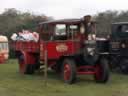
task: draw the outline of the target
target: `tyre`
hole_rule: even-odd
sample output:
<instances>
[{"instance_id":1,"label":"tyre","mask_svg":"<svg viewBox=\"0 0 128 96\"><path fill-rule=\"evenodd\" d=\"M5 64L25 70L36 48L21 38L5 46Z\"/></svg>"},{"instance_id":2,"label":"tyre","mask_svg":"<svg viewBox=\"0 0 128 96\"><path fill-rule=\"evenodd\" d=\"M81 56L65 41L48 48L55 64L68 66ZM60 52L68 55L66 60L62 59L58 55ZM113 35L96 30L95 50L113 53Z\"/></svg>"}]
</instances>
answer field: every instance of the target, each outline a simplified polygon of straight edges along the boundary
<instances>
[{"instance_id":1,"label":"tyre","mask_svg":"<svg viewBox=\"0 0 128 96\"><path fill-rule=\"evenodd\" d=\"M19 70L21 74L33 74L34 72L34 65L32 64L26 64L25 60L25 56L24 55L20 55L18 59L19 63Z\"/></svg>"},{"instance_id":2,"label":"tyre","mask_svg":"<svg viewBox=\"0 0 128 96\"><path fill-rule=\"evenodd\" d=\"M74 60L72 59L67 59L69 58L65 59L64 60L62 66L62 70L61 71L62 75L62 79L63 79L65 83L71 84L75 82L76 78L76 65Z\"/></svg>"},{"instance_id":3,"label":"tyre","mask_svg":"<svg viewBox=\"0 0 128 96\"><path fill-rule=\"evenodd\" d=\"M97 63L95 67L95 73L94 77L96 82L101 83L106 83L109 79L109 67L108 62L105 58L101 58Z\"/></svg>"},{"instance_id":4,"label":"tyre","mask_svg":"<svg viewBox=\"0 0 128 96\"><path fill-rule=\"evenodd\" d=\"M123 74L128 74L128 59L126 58L121 60L120 59L120 64L119 65L120 69Z\"/></svg>"}]
</instances>

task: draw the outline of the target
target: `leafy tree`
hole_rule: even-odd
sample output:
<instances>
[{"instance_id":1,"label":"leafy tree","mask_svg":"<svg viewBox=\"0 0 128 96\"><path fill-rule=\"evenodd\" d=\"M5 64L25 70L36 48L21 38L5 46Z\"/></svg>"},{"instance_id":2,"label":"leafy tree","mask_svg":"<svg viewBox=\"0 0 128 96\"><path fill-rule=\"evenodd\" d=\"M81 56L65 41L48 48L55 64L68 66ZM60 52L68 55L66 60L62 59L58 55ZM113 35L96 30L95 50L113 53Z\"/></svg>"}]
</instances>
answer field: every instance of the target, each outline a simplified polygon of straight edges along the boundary
<instances>
[{"instance_id":1,"label":"leafy tree","mask_svg":"<svg viewBox=\"0 0 128 96\"><path fill-rule=\"evenodd\" d=\"M98 35L103 37L104 35L104 37L110 34L111 32L111 24L115 22L128 22L128 11L120 11L122 12L118 11L111 11L110 10L103 12L99 13L96 15L94 17L97 22L97 31Z\"/></svg>"}]
</instances>

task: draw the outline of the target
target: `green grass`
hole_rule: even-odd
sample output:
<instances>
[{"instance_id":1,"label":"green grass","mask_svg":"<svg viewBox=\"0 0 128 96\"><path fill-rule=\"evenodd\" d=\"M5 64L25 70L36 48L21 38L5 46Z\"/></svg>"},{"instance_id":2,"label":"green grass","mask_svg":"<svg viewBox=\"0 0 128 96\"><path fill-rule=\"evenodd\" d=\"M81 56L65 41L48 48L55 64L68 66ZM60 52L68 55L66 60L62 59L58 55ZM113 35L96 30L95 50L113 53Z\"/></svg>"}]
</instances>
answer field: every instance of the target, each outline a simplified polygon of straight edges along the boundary
<instances>
[{"instance_id":1,"label":"green grass","mask_svg":"<svg viewBox=\"0 0 128 96\"><path fill-rule=\"evenodd\" d=\"M128 76L126 75L124 75L113 73L111 75L110 81L106 84L98 84L93 81L93 78L89 76L79 76L78 79L77 83L72 85L68 85L62 82L60 78L60 77L53 72L49 72L48 75L47 87L46 85L45 87L44 81L44 77L43 73L37 73L33 75L23 75L19 74L18 69L18 65L16 61L17 60L10 60L5 64L0 65L0 96L128 96Z\"/></svg>"}]
</instances>

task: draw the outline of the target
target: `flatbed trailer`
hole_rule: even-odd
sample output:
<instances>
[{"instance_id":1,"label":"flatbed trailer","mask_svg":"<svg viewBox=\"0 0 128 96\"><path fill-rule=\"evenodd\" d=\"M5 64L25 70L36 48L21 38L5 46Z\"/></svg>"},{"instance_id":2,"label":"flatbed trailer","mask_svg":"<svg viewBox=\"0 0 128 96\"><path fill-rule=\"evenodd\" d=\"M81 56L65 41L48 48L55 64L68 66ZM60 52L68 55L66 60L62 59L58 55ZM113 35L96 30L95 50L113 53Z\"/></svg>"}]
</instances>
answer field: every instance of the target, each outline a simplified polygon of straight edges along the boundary
<instances>
[{"instance_id":1,"label":"flatbed trailer","mask_svg":"<svg viewBox=\"0 0 128 96\"><path fill-rule=\"evenodd\" d=\"M35 53L39 53L39 48L40 50L39 46L39 42L29 42L19 41L15 41L17 42L13 42L13 45L15 49L13 50L17 51L21 51L22 50L23 51Z\"/></svg>"}]
</instances>

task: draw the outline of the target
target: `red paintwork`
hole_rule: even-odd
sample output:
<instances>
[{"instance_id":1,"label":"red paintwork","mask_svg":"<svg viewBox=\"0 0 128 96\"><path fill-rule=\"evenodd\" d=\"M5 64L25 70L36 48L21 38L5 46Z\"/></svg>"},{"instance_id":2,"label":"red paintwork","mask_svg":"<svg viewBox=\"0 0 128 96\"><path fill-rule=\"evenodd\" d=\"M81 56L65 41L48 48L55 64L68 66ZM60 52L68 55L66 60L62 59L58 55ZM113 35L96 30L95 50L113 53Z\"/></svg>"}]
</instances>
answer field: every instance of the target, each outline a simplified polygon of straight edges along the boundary
<instances>
[{"instance_id":1,"label":"red paintwork","mask_svg":"<svg viewBox=\"0 0 128 96\"><path fill-rule=\"evenodd\" d=\"M69 64L64 64L64 80L66 81L70 79L71 74L71 70Z\"/></svg>"},{"instance_id":2,"label":"red paintwork","mask_svg":"<svg viewBox=\"0 0 128 96\"><path fill-rule=\"evenodd\" d=\"M2 64L6 61L4 57L4 54L0 54L0 64Z\"/></svg>"},{"instance_id":3,"label":"red paintwork","mask_svg":"<svg viewBox=\"0 0 128 96\"><path fill-rule=\"evenodd\" d=\"M59 59L60 56L66 56L75 54L80 48L80 45L78 41L74 41L67 40L63 41L56 41L42 42L40 44L41 48L40 46L41 50L40 48L40 56L42 61L44 58L44 50L48 50L48 59L55 59L53 60L58 59ZM60 45L63 44L67 46L67 50L63 52L58 52L56 47L59 45Z\"/></svg>"},{"instance_id":4,"label":"red paintwork","mask_svg":"<svg viewBox=\"0 0 128 96\"><path fill-rule=\"evenodd\" d=\"M32 54L39 53L39 43L33 42L28 42L16 41L18 42L14 42L13 45L15 49L15 51L19 51L23 54L25 58L24 57L25 61L25 64L35 64L36 62L35 55Z\"/></svg>"},{"instance_id":5,"label":"red paintwork","mask_svg":"<svg viewBox=\"0 0 128 96\"><path fill-rule=\"evenodd\" d=\"M39 43L33 42L26 42L18 41L13 43L14 45L15 50L18 51L22 51L20 50L27 52L33 52L31 53L35 52L39 52Z\"/></svg>"},{"instance_id":6,"label":"red paintwork","mask_svg":"<svg viewBox=\"0 0 128 96\"><path fill-rule=\"evenodd\" d=\"M35 56L31 53L26 53L25 59L26 61L25 60L26 64L35 64L36 62Z\"/></svg>"},{"instance_id":7,"label":"red paintwork","mask_svg":"<svg viewBox=\"0 0 128 96\"><path fill-rule=\"evenodd\" d=\"M90 74L95 74L96 73L95 68L95 66L81 66L77 68L77 74L81 75Z\"/></svg>"},{"instance_id":8,"label":"red paintwork","mask_svg":"<svg viewBox=\"0 0 128 96\"><path fill-rule=\"evenodd\" d=\"M90 71L86 71L88 72L77 72L78 75L92 75L96 73L97 72Z\"/></svg>"}]
</instances>

